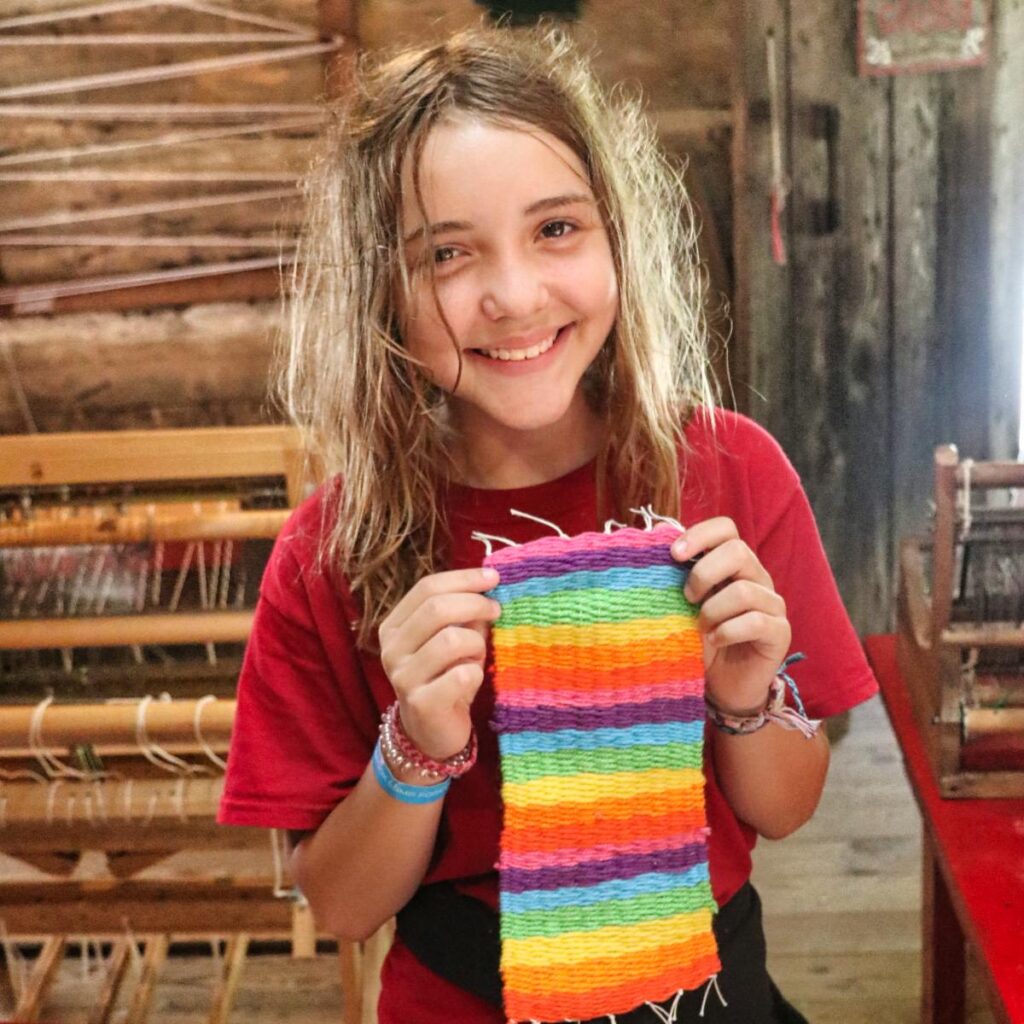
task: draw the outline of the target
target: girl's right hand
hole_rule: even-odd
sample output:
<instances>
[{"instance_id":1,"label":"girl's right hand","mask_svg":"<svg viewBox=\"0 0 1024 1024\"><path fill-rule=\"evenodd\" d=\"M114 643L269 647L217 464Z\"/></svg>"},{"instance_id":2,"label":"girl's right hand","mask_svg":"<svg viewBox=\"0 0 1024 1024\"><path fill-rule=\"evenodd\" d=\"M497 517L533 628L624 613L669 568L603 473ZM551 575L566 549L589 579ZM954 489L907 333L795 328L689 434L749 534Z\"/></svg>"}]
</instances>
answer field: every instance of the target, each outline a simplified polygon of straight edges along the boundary
<instances>
[{"instance_id":1,"label":"girl's right hand","mask_svg":"<svg viewBox=\"0 0 1024 1024\"><path fill-rule=\"evenodd\" d=\"M418 581L382 622L379 631L382 665L396 692L403 727L410 739L427 756L441 761L461 751L469 741L471 730L470 707L483 681L488 627L501 615L501 604L482 593L498 584L498 572L490 567L435 573Z\"/></svg>"}]
</instances>

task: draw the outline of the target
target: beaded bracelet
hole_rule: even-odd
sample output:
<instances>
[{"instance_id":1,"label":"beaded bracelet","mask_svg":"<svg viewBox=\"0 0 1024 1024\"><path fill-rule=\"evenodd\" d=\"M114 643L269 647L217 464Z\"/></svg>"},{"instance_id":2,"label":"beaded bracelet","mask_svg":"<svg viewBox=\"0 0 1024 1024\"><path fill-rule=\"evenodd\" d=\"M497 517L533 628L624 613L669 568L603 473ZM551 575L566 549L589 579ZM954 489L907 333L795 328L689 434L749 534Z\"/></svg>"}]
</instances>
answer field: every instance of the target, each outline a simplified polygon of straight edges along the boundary
<instances>
[{"instance_id":1,"label":"beaded bracelet","mask_svg":"<svg viewBox=\"0 0 1024 1024\"><path fill-rule=\"evenodd\" d=\"M442 799L450 786L450 777L434 785L421 786L405 783L395 777L382 751L381 739L378 739L373 752L371 763L376 778L382 789L400 802L411 804L427 804Z\"/></svg>"},{"instance_id":2,"label":"beaded bracelet","mask_svg":"<svg viewBox=\"0 0 1024 1024\"><path fill-rule=\"evenodd\" d=\"M784 728L799 731L807 738L813 737L820 726L820 720L812 720L808 718L795 683L786 670L790 664L805 659L805 655L799 653L790 656L786 659L769 686L768 698L764 707L760 712L747 716L735 716L722 711L705 697L707 719L720 730L731 735L745 735L758 731L770 722L775 722ZM791 689L797 708L790 708L785 704L787 686Z\"/></svg>"},{"instance_id":3,"label":"beaded bracelet","mask_svg":"<svg viewBox=\"0 0 1024 1024\"><path fill-rule=\"evenodd\" d=\"M396 700L382 715L380 730L380 743L384 757L392 769L417 769L424 778L447 780L460 777L470 770L476 762L478 747L475 729L471 731L470 739L464 749L451 757L440 761L430 758L415 745L403 728L399 712L399 705Z\"/></svg>"}]
</instances>

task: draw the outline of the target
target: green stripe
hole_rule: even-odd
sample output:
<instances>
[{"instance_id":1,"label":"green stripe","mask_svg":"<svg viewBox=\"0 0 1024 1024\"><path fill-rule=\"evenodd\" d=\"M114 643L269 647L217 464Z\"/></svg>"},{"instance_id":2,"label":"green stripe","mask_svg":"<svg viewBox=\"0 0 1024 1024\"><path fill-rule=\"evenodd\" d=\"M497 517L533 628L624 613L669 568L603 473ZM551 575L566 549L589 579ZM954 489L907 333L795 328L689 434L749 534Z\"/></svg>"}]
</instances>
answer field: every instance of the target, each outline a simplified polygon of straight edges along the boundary
<instances>
[{"instance_id":1,"label":"green stripe","mask_svg":"<svg viewBox=\"0 0 1024 1024\"><path fill-rule=\"evenodd\" d=\"M606 774L642 771L654 768L703 768L702 740L690 743L676 743L641 745L626 747L603 747L590 750L565 749L553 752L534 752L502 756L501 767L503 781L514 783L529 782L545 776L565 777L580 774Z\"/></svg>"},{"instance_id":2,"label":"green stripe","mask_svg":"<svg viewBox=\"0 0 1024 1024\"><path fill-rule=\"evenodd\" d=\"M537 937L556 937L568 932L590 932L604 927L625 925L666 918L713 907L714 903L709 882L702 882L696 885L669 890L663 893L639 895L628 899L609 900L583 907L570 907L501 914L501 939L523 939Z\"/></svg>"},{"instance_id":3,"label":"green stripe","mask_svg":"<svg viewBox=\"0 0 1024 1024\"><path fill-rule=\"evenodd\" d=\"M499 627L526 625L578 624L583 625L599 622L624 622L639 618L647 619L678 615L696 618L699 612L697 608L686 601L679 587L666 589L638 588L627 590L597 589L569 591L540 596L525 596L503 604Z\"/></svg>"}]
</instances>

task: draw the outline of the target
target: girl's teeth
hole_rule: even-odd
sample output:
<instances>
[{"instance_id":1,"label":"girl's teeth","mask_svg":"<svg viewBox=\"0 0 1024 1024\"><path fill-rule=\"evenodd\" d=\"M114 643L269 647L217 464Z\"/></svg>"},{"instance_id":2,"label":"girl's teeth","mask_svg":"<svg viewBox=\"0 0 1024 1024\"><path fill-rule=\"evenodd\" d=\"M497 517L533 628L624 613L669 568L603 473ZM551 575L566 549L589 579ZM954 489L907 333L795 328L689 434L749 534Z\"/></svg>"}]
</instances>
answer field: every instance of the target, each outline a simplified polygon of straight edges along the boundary
<instances>
[{"instance_id":1,"label":"girl's teeth","mask_svg":"<svg viewBox=\"0 0 1024 1024\"><path fill-rule=\"evenodd\" d=\"M496 349L480 349L482 353L490 358L505 361L522 361L535 358L548 350L553 346L557 332L549 338L529 348L513 350L500 348Z\"/></svg>"}]
</instances>

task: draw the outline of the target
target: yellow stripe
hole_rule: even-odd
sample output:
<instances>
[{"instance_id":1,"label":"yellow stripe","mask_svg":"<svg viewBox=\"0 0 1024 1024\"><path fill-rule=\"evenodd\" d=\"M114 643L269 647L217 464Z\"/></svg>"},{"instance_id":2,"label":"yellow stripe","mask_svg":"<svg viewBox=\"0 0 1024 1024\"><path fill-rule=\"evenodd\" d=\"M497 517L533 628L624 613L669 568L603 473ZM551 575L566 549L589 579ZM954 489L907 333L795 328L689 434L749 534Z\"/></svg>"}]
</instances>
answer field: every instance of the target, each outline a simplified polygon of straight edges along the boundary
<instances>
[{"instance_id":1,"label":"yellow stripe","mask_svg":"<svg viewBox=\"0 0 1024 1024\"><path fill-rule=\"evenodd\" d=\"M610 949L622 954L653 950L661 946L682 942L686 939L711 930L711 911L706 909L657 920L622 926L611 926L590 932L568 932L556 937L539 936L526 939L505 939L502 943L502 964L510 966L549 966L553 963L566 964L581 964L588 960L607 956Z\"/></svg>"},{"instance_id":2,"label":"yellow stripe","mask_svg":"<svg viewBox=\"0 0 1024 1024\"><path fill-rule=\"evenodd\" d=\"M572 645L581 646L627 644L647 640L663 641L677 636L684 642L699 635L695 619L689 616L670 616L650 619L638 618L622 623L603 623L579 625L561 624L546 626L523 625L504 628L499 627L495 632L495 643L503 645L530 644L543 646L560 645ZM664 657L663 652L659 652L659 657Z\"/></svg>"},{"instance_id":3,"label":"yellow stripe","mask_svg":"<svg viewBox=\"0 0 1024 1024\"><path fill-rule=\"evenodd\" d=\"M590 773L563 777L547 776L526 782L504 783L502 792L505 803L517 806L552 806L564 803L596 802L616 798L640 797L652 793L684 790L704 786L703 772L693 768L657 769L648 771L602 774Z\"/></svg>"}]
</instances>

